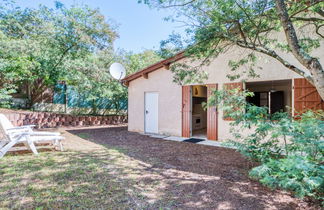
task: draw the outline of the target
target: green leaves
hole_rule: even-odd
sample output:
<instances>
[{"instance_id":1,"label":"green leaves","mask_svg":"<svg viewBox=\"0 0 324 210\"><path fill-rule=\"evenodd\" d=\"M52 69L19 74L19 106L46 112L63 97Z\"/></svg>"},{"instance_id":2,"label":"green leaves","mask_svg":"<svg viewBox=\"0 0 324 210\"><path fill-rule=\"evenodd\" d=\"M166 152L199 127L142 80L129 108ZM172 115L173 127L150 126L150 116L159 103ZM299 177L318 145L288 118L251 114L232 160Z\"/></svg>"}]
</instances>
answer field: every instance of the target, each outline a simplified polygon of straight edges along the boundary
<instances>
[{"instance_id":1,"label":"green leaves","mask_svg":"<svg viewBox=\"0 0 324 210\"><path fill-rule=\"evenodd\" d=\"M143 68L160 60L161 58L153 51L147 50L141 53L134 54L134 53L122 51L117 53L108 49L106 50L102 50L89 56L84 59L75 59L71 65L72 68L76 68L68 76L68 83L73 86L73 90L78 93L80 97L76 97L77 103L86 103L92 105L92 114L109 114L107 113L103 113L101 109L107 109L106 111L110 110L110 113L119 114L124 113L127 107L127 88L123 86L116 80L111 77L109 73L109 67L114 62L119 62L123 64L127 70L127 74L133 73Z\"/></svg>"},{"instance_id":2,"label":"green leaves","mask_svg":"<svg viewBox=\"0 0 324 210\"><path fill-rule=\"evenodd\" d=\"M5 5L0 8L0 59L1 63L0 68L0 75L3 79L0 83L0 89L4 88L4 84L12 84L14 88L16 84L25 83L29 88L31 93L29 97L33 105L33 99L37 97L40 93L48 88L52 88L59 81L63 80L67 82L79 80L71 77L73 74L80 76L79 70L81 66L89 65L85 63L99 52L112 49L112 45L117 35L114 29L100 13L98 10L93 10L86 6L80 7L74 6L68 9L62 3L56 3L57 7L54 10L41 5L38 9L22 9L13 5ZM2 94L7 93L2 90ZM91 68L95 68L94 64Z\"/></svg>"},{"instance_id":3,"label":"green leaves","mask_svg":"<svg viewBox=\"0 0 324 210\"><path fill-rule=\"evenodd\" d=\"M217 105L219 109L223 111L225 117L229 117L234 120L231 124L231 131L233 138L227 144L227 145L236 147L239 152L248 158L254 161L260 162L260 166L253 168L249 174L252 178L257 179L263 184L273 188L279 188L288 190L294 192L297 196L302 197L308 196L323 201L324 189L324 168L323 164L324 146L324 116L323 111L319 111L315 112L311 111L305 112L294 118L284 111L269 115L267 107L258 107L250 104L246 101L246 97L254 94L237 89L225 90L215 90L209 102L208 106L213 106Z\"/></svg>"},{"instance_id":4,"label":"green leaves","mask_svg":"<svg viewBox=\"0 0 324 210\"><path fill-rule=\"evenodd\" d=\"M320 165L323 163L324 145L323 137L324 137L323 123L324 123L321 113L315 113L310 111L301 115L299 120L295 120L289 117L287 113L278 113L269 120L265 121L252 121L255 128L255 132L247 137L239 146L239 151L251 159L260 161L262 165L251 170L250 176L261 181L260 182L268 186L281 188L293 191L297 196L302 197L309 196L320 200L323 192L324 180L324 168Z\"/></svg>"},{"instance_id":5,"label":"green leaves","mask_svg":"<svg viewBox=\"0 0 324 210\"><path fill-rule=\"evenodd\" d=\"M30 105L46 89L54 87L58 82L63 81L83 98L87 102L93 105L93 114L99 114L98 107L114 108L118 112L124 108L127 100L127 89L117 81L111 78L108 71L110 65L114 62L123 63L127 70L128 74L133 73L162 59L156 52L147 50L142 53L121 52L113 50L113 43L118 36L113 23L105 18L98 9L92 9L87 6L73 6L68 8L60 2L56 2L56 8L52 9L44 6L34 9L22 9L12 4L0 5L0 102L10 99L10 94L16 90L19 84L23 84L30 89Z\"/></svg>"},{"instance_id":6,"label":"green leaves","mask_svg":"<svg viewBox=\"0 0 324 210\"><path fill-rule=\"evenodd\" d=\"M298 152L298 148L302 148L300 152L305 155L310 159L314 161L320 162L324 162L324 130L323 111L315 112L309 111L300 115L300 120L294 121L293 125L294 129L291 135L293 138L294 147Z\"/></svg>"},{"instance_id":7,"label":"green leaves","mask_svg":"<svg viewBox=\"0 0 324 210\"><path fill-rule=\"evenodd\" d=\"M11 95L12 94L16 92L15 89L16 87L12 85L8 84L5 84L3 88L0 89L0 107L4 107L6 108L10 107L10 99L12 98Z\"/></svg>"},{"instance_id":8,"label":"green leaves","mask_svg":"<svg viewBox=\"0 0 324 210\"><path fill-rule=\"evenodd\" d=\"M152 50L144 50L144 51L140 53L124 52L121 53L123 58L123 62L126 67L128 71L126 72L129 74L133 73L147 67L148 66L152 64L162 60L163 58L161 57L159 52L156 52Z\"/></svg>"},{"instance_id":9,"label":"green leaves","mask_svg":"<svg viewBox=\"0 0 324 210\"><path fill-rule=\"evenodd\" d=\"M285 23L281 18L283 15L275 9L279 1L271 0L195 0L147 0L138 2L143 2L153 7L173 9L175 14L169 19L172 21L179 21L186 29L187 34L186 39L173 35L170 36L168 40L162 42L161 51L168 55L172 54L174 50L179 50L186 46L186 52L203 65L209 65L213 59L221 54L232 50L232 46L245 52L236 53L235 57L229 53L231 60L228 64L231 70L230 72L226 72L231 80L242 78L257 77L262 69L259 60L263 59L267 57L280 63L289 70L294 72L304 77L310 82L320 80L316 75L321 74L322 70L322 66L317 58L312 55L315 49L319 48L324 37L323 31L324 21L324 2L304 0L296 1L280 1L283 5L287 5L284 10L288 13L288 18L292 23L287 34L299 34L294 41L283 33ZM314 71L310 66L310 58L317 61L318 73L311 73L313 77L309 77L309 72L299 67L296 62L302 65L311 72ZM314 83L323 98L321 91L323 88ZM186 76L184 83L189 83ZM183 77L176 76L176 80ZM168 47L171 42L173 47ZM287 52L291 56L286 56ZM293 61L289 57L295 58ZM303 56L297 56L298 53ZM196 68L190 71L196 71Z\"/></svg>"},{"instance_id":10,"label":"green leaves","mask_svg":"<svg viewBox=\"0 0 324 210\"><path fill-rule=\"evenodd\" d=\"M309 160L305 157L301 156L287 156L286 158L274 160L274 159L269 160L268 162L260 166L253 168L249 173L252 178L259 179L261 183L273 188L281 188L292 191L299 197L303 197L307 196L315 198L320 199L324 192L324 181L323 177L324 173L323 168L321 168L320 164Z\"/></svg>"},{"instance_id":11,"label":"green leaves","mask_svg":"<svg viewBox=\"0 0 324 210\"><path fill-rule=\"evenodd\" d=\"M173 78L173 82L174 82L180 85L183 85L195 83L201 83L206 79L208 78L207 72L201 71L200 66L194 67L185 63L175 63L171 65L171 71L172 71L174 75Z\"/></svg>"}]
</instances>

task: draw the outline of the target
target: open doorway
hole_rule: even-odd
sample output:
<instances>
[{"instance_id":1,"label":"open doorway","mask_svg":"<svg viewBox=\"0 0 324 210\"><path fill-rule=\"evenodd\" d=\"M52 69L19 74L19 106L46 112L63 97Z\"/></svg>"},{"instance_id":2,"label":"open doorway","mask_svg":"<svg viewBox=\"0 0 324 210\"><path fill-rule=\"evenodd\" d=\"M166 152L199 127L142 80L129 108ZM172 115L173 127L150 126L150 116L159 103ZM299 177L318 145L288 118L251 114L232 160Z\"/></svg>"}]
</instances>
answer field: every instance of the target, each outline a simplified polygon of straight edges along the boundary
<instances>
[{"instance_id":1,"label":"open doorway","mask_svg":"<svg viewBox=\"0 0 324 210\"><path fill-rule=\"evenodd\" d=\"M292 107L292 80L275 80L273 81L251 82L246 82L246 89L249 91L254 92L254 97L247 97L247 101L257 106L264 107L269 107L269 114L273 114L277 112L290 112L290 107Z\"/></svg>"},{"instance_id":2,"label":"open doorway","mask_svg":"<svg viewBox=\"0 0 324 210\"><path fill-rule=\"evenodd\" d=\"M203 104L207 102L207 86L203 85L196 85L192 86L192 121L191 119L192 125L192 137L201 138L206 138L207 136L207 112L208 111L203 108Z\"/></svg>"}]
</instances>

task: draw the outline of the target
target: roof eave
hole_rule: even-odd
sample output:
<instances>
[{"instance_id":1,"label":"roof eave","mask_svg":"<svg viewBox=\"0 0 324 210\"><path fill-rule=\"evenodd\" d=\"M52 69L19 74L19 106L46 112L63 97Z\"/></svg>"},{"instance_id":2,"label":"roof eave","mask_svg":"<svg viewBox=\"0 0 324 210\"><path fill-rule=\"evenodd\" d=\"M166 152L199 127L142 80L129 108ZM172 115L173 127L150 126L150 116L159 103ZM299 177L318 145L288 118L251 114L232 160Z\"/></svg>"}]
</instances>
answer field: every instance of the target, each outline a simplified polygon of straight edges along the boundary
<instances>
[{"instance_id":1,"label":"roof eave","mask_svg":"<svg viewBox=\"0 0 324 210\"><path fill-rule=\"evenodd\" d=\"M141 77L144 75L148 75L148 73L150 73L163 67L169 68L167 67L172 63L177 61L185 57L185 53L186 52L182 51L171 57L158 62L147 67L130 75L129 75L122 80L122 83L128 86L129 82Z\"/></svg>"}]
</instances>

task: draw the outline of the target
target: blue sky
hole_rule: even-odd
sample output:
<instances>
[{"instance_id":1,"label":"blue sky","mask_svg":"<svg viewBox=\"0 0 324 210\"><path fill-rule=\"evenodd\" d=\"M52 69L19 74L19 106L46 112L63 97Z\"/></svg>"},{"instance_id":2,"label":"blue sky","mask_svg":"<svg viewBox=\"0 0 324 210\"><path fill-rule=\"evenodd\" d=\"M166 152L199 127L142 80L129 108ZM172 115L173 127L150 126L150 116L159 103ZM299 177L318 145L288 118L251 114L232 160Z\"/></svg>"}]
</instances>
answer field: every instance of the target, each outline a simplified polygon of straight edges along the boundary
<instances>
[{"instance_id":1,"label":"blue sky","mask_svg":"<svg viewBox=\"0 0 324 210\"><path fill-rule=\"evenodd\" d=\"M139 52L145 49L159 49L160 41L167 38L173 31L183 33L184 29L180 27L179 23L173 23L164 21L163 18L171 14L170 11L151 9L146 5L136 3L139 0L61 0L61 2L67 6L73 4L77 4L81 5L86 4L93 8L99 8L101 12L105 17L113 20L118 26L118 31L120 38L115 43L115 47L135 52ZM36 7L40 4L45 5L50 7L54 7L54 0L16 0L17 5L21 7Z\"/></svg>"}]
</instances>

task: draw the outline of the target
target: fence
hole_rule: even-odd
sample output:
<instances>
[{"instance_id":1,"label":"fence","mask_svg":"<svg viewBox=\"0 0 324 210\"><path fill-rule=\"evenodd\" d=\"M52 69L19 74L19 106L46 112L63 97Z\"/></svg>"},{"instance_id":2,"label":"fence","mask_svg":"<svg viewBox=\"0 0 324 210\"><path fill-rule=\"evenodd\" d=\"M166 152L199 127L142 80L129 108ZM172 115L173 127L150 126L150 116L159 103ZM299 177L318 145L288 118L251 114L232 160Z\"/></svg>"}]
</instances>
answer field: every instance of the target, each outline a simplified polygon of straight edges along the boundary
<instances>
[{"instance_id":1,"label":"fence","mask_svg":"<svg viewBox=\"0 0 324 210\"><path fill-rule=\"evenodd\" d=\"M127 99L118 101L118 107L114 107L117 105L112 104L110 100L106 98L99 98L95 100L87 100L89 97L90 92L85 92L87 91L82 92L82 93L76 90L73 86L69 86L64 84L57 84L54 89L53 98L53 104L66 104L68 108L69 107L74 108L92 108L95 103L98 107L98 109L116 109L127 110Z\"/></svg>"}]
</instances>

